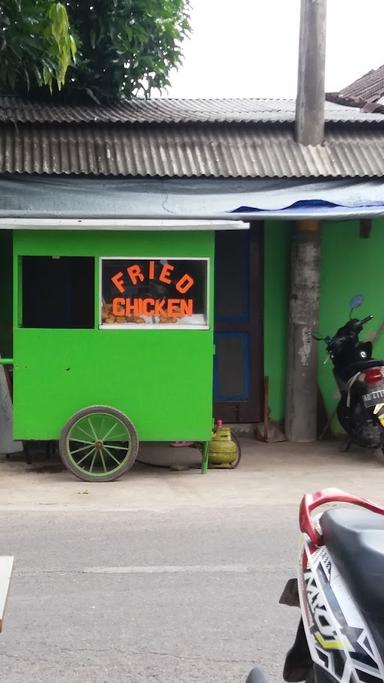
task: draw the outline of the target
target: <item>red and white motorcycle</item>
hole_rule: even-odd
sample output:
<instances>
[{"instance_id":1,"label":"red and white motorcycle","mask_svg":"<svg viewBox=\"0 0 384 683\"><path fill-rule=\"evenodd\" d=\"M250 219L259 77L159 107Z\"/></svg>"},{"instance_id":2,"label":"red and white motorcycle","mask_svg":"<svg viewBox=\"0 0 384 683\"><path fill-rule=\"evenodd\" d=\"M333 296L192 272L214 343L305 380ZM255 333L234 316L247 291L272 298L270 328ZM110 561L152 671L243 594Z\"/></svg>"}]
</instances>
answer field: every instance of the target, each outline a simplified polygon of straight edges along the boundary
<instances>
[{"instance_id":1,"label":"red and white motorcycle","mask_svg":"<svg viewBox=\"0 0 384 683\"><path fill-rule=\"evenodd\" d=\"M282 679L289 682L324 683L378 683L384 681L384 509L367 500L353 496L337 489L327 489L322 491L305 495L301 502L299 518L303 535L299 561L298 578L289 580L280 599L281 604L300 606L301 617L295 641L286 658ZM247 679L247 683L268 683L261 670L253 669ZM334 504L322 513L311 514L325 504Z\"/></svg>"}]
</instances>

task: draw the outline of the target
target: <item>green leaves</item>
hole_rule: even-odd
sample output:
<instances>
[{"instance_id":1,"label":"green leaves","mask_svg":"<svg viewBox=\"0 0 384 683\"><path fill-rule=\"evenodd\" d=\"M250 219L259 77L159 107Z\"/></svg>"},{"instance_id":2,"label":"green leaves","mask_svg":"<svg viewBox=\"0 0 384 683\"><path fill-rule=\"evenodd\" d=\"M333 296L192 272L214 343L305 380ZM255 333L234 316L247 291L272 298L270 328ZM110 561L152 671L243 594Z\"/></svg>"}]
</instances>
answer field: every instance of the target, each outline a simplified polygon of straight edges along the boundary
<instances>
[{"instance_id":1,"label":"green leaves","mask_svg":"<svg viewBox=\"0 0 384 683\"><path fill-rule=\"evenodd\" d=\"M0 89L16 92L30 91L35 98L52 97L59 101L108 103L124 97L149 96L153 90L160 90L168 85L170 71L182 62L181 42L190 33L189 0L65 0L58 2L51 0L0 0Z\"/></svg>"},{"instance_id":2,"label":"green leaves","mask_svg":"<svg viewBox=\"0 0 384 683\"><path fill-rule=\"evenodd\" d=\"M66 8L62 3L58 2L52 4L49 10L50 29L52 38L51 57L57 61L57 66L55 72L49 81L44 81L52 90L52 84L54 78L60 90L64 84L67 71L70 64L75 61L76 49L76 44L73 37L70 32L69 20Z\"/></svg>"},{"instance_id":3,"label":"green leaves","mask_svg":"<svg viewBox=\"0 0 384 683\"><path fill-rule=\"evenodd\" d=\"M190 32L188 0L93 0L89 3L82 0L67 0L66 5L78 46L78 51L75 65L69 68L69 75L59 100L83 101L88 99L105 104L125 97L130 98L140 95L149 96L154 89L160 90L167 86L170 71L182 62L181 42Z\"/></svg>"},{"instance_id":4,"label":"green leaves","mask_svg":"<svg viewBox=\"0 0 384 683\"><path fill-rule=\"evenodd\" d=\"M0 87L2 91L23 92L28 91L32 85L46 85L52 90L54 83L60 88L64 83L69 65L74 62L76 46L70 31L69 20L65 4L51 0L1 0L0 13Z\"/></svg>"}]
</instances>

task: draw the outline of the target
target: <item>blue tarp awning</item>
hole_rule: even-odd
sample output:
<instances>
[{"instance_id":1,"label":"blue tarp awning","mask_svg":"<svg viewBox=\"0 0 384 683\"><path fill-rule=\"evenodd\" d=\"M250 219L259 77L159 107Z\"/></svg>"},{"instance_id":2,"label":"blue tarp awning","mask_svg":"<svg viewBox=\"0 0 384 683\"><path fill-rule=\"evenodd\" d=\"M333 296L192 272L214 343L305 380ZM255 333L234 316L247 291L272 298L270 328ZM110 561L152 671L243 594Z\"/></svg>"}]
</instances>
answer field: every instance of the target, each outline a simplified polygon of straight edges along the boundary
<instances>
[{"instance_id":1,"label":"blue tarp awning","mask_svg":"<svg viewBox=\"0 0 384 683\"><path fill-rule=\"evenodd\" d=\"M322 181L267 179L198 179L108 178L33 176L1 176L0 181L0 223L2 227L37 226L43 221L63 228L69 226L81 228L89 221L102 221L106 228L125 221L161 221L165 224L174 221L246 221L270 218L285 220L312 218L321 219L348 219L384 215L384 180L336 180Z\"/></svg>"}]
</instances>

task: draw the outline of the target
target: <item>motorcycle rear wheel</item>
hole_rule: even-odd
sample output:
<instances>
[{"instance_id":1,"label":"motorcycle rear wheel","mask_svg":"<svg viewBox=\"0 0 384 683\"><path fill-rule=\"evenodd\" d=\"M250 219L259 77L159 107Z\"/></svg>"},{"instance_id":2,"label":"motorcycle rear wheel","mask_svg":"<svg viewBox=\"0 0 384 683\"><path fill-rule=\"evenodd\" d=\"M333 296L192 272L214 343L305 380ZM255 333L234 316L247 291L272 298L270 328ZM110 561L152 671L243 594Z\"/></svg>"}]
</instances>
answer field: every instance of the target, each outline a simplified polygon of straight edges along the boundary
<instances>
[{"instance_id":1,"label":"motorcycle rear wheel","mask_svg":"<svg viewBox=\"0 0 384 683\"><path fill-rule=\"evenodd\" d=\"M341 425L351 439L353 443L363 448L375 449L383 446L383 429L379 423L378 419L367 411L360 402L355 402L349 409L346 404L346 397L343 395L337 407L337 416Z\"/></svg>"}]
</instances>

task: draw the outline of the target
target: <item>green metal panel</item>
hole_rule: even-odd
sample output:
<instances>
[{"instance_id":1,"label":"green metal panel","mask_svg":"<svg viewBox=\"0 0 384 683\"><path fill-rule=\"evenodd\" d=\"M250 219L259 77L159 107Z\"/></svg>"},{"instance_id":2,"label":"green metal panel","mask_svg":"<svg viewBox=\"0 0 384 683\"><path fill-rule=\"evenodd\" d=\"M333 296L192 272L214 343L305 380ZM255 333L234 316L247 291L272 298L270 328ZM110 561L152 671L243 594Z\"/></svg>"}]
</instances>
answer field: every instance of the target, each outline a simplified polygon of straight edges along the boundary
<instances>
[{"instance_id":1,"label":"green metal panel","mask_svg":"<svg viewBox=\"0 0 384 683\"><path fill-rule=\"evenodd\" d=\"M16 272L14 282L14 352L15 366L14 389L14 437L21 439L57 439L64 425L73 413L89 405L109 405L123 411L133 421L141 440L205 440L210 437L212 422L213 311L213 264L214 246L213 233L201 232L25 232L15 232L14 247L15 271L21 256L93 256L96 260L96 304L95 329L24 329L19 326L20 279ZM208 330L98 330L97 325L99 310L99 288L98 259L102 256L127 257L152 256L175 257L210 257L210 324Z\"/></svg>"}]
</instances>

